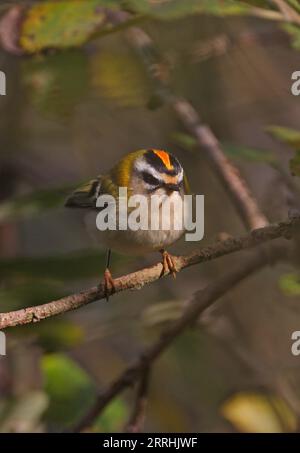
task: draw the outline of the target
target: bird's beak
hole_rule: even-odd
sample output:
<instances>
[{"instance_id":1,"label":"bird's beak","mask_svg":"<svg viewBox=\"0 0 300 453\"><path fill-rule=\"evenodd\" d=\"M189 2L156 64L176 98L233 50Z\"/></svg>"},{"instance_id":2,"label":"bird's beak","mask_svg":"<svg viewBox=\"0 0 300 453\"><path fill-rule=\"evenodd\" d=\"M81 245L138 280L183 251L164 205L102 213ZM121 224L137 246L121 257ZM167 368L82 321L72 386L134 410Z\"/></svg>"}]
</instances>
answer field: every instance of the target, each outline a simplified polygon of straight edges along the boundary
<instances>
[{"instance_id":1,"label":"bird's beak","mask_svg":"<svg viewBox=\"0 0 300 453\"><path fill-rule=\"evenodd\" d=\"M179 185L170 183L168 183L164 185L165 188L168 193L171 193L175 191L179 191L180 189Z\"/></svg>"}]
</instances>

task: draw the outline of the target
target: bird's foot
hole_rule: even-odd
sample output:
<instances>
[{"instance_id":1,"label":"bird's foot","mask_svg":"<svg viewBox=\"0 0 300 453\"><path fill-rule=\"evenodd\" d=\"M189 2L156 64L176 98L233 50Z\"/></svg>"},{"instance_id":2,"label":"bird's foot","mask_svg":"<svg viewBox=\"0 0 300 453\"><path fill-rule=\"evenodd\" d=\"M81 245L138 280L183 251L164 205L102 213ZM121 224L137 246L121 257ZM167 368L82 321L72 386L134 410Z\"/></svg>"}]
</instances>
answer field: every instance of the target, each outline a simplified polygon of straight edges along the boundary
<instances>
[{"instance_id":1,"label":"bird's foot","mask_svg":"<svg viewBox=\"0 0 300 453\"><path fill-rule=\"evenodd\" d=\"M115 287L114 280L109 269L107 267L104 273L104 289L105 297L107 301L109 300L109 296L113 294L116 290Z\"/></svg>"},{"instance_id":2,"label":"bird's foot","mask_svg":"<svg viewBox=\"0 0 300 453\"><path fill-rule=\"evenodd\" d=\"M174 257L164 250L161 250L162 258L163 258L162 263L163 266L161 276L166 275L164 274L171 273L174 279L176 277L177 270L174 262Z\"/></svg>"}]
</instances>

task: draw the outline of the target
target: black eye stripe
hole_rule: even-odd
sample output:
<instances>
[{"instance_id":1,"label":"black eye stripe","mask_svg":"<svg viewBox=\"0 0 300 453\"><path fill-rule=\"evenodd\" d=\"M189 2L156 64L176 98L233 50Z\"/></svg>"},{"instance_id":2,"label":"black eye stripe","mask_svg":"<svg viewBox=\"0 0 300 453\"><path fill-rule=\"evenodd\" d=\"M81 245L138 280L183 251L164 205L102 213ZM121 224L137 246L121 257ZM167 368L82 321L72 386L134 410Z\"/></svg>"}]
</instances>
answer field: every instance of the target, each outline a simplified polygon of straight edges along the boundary
<instances>
[{"instance_id":1,"label":"black eye stripe","mask_svg":"<svg viewBox=\"0 0 300 453\"><path fill-rule=\"evenodd\" d=\"M144 171L143 173L142 171L142 177L145 182L149 184L154 186L158 186L159 185L161 181L157 178L153 176L153 175L149 173Z\"/></svg>"}]
</instances>

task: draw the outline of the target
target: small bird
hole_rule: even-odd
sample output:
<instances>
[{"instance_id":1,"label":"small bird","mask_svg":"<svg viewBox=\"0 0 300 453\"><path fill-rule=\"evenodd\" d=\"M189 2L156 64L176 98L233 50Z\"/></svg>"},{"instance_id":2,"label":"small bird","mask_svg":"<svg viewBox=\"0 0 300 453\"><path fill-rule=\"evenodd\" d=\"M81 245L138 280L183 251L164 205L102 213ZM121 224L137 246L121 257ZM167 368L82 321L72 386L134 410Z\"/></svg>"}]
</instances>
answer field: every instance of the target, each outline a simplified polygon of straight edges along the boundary
<instances>
[{"instance_id":1,"label":"small bird","mask_svg":"<svg viewBox=\"0 0 300 453\"><path fill-rule=\"evenodd\" d=\"M149 210L151 217L163 215L161 208L166 200L171 201L171 208L169 212L170 220L168 229L163 229L160 221L158 229L154 230L150 228L134 231L129 229L123 230L118 229L114 230L98 231L101 241L108 247L106 268L104 274L104 285L106 298L115 291L114 281L109 268L110 266L111 250L130 255L141 255L158 250L162 255L162 276L169 271L175 278L176 270L173 258L165 249L178 240L184 233L184 221L181 229L175 228L176 216L182 216L182 211L177 209L182 202L185 194L190 194L188 181L181 165L176 157L164 150L154 149L143 149L126 154L106 175L100 175L77 189L66 199L65 207L82 208L94 213L99 213L99 209L96 205L97 200L100 195L111 195L119 207L119 187L127 188L128 198L132 195L144 195L149 203L152 195L158 195L162 201L160 207L154 212ZM96 231L96 221L92 226Z\"/></svg>"}]
</instances>

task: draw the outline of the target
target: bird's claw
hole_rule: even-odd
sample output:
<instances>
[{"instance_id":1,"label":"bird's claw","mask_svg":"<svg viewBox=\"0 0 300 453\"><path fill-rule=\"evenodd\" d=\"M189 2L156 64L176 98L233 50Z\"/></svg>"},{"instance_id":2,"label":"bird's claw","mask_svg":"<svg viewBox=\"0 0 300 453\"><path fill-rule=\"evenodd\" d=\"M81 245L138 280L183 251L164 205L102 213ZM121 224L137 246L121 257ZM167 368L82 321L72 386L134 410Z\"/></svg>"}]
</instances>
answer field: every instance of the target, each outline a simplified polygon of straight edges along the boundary
<instances>
[{"instance_id":1,"label":"bird's claw","mask_svg":"<svg viewBox=\"0 0 300 453\"><path fill-rule=\"evenodd\" d=\"M162 259L162 264L163 268L162 269L161 276L163 276L168 273L172 273L171 274L175 280L176 276L177 270L175 265L173 256L168 253L167 251L163 250L161 251L163 260Z\"/></svg>"},{"instance_id":2,"label":"bird's claw","mask_svg":"<svg viewBox=\"0 0 300 453\"><path fill-rule=\"evenodd\" d=\"M109 269L107 268L104 273L104 291L105 297L107 301L109 300L109 296L113 294L116 290L115 287L114 280Z\"/></svg>"}]
</instances>

